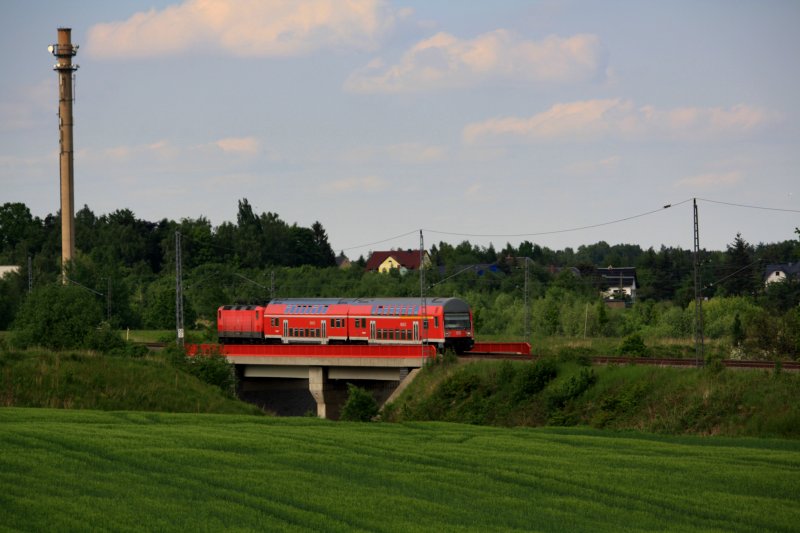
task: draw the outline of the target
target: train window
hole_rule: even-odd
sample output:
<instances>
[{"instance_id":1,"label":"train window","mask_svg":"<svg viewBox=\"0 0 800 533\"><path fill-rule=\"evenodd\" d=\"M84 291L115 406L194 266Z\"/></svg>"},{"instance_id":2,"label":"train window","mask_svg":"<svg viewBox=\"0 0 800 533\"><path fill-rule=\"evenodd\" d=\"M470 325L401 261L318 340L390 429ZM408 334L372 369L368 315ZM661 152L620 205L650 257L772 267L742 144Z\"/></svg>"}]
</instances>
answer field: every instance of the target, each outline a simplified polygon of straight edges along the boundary
<instances>
[{"instance_id":1,"label":"train window","mask_svg":"<svg viewBox=\"0 0 800 533\"><path fill-rule=\"evenodd\" d=\"M257 320L259 319L259 311L256 311L255 314L256 321Z\"/></svg>"},{"instance_id":2,"label":"train window","mask_svg":"<svg viewBox=\"0 0 800 533\"><path fill-rule=\"evenodd\" d=\"M434 327L437 328L439 327L439 322L438 317L434 317Z\"/></svg>"},{"instance_id":3,"label":"train window","mask_svg":"<svg viewBox=\"0 0 800 533\"><path fill-rule=\"evenodd\" d=\"M423 321L423 329L428 329L429 324L427 323L430 322L426 319L424 320Z\"/></svg>"}]
</instances>

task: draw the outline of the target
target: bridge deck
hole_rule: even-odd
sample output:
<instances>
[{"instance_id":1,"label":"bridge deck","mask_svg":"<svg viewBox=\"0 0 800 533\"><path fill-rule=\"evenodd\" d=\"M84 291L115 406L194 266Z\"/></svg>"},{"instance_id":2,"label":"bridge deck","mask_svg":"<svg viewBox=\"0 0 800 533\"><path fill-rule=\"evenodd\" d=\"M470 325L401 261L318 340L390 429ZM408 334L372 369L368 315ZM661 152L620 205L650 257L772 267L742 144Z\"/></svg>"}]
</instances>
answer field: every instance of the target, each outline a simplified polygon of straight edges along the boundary
<instances>
[{"instance_id":1,"label":"bridge deck","mask_svg":"<svg viewBox=\"0 0 800 533\"><path fill-rule=\"evenodd\" d=\"M201 344L186 346L187 354L194 355L201 353L222 353L234 364L261 365L342 366L412 367L421 367L424 361L434 357L436 353L435 346L407 345L340 345L298 344L286 345L282 344L270 345L230 345Z\"/></svg>"}]
</instances>

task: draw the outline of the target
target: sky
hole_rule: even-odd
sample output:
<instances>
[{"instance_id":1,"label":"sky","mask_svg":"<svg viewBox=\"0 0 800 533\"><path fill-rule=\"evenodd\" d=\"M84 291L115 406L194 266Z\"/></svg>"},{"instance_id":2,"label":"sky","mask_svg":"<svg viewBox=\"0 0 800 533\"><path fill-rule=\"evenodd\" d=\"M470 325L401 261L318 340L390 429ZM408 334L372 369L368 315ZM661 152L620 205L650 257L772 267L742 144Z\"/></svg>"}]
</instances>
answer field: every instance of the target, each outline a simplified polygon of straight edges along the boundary
<instances>
[{"instance_id":1,"label":"sky","mask_svg":"<svg viewBox=\"0 0 800 533\"><path fill-rule=\"evenodd\" d=\"M97 216L126 208L145 221L206 217L214 226L236 219L238 200L247 198L257 213L274 212L289 224L323 223L334 251L356 258L373 250L416 248L442 242L502 246L527 240L554 250L594 243L694 247L692 199L697 198L700 246L722 251L738 234L752 244L792 240L800 223L800 106L796 105L800 75L800 2L740 0L480 1L283 0L87 1L4 0L0 5L0 45L5 54L0 81L0 202L23 202L39 217L59 211L58 88L48 45L57 41L57 27L72 27L72 42L78 45L74 114L76 210L87 204Z\"/></svg>"}]
</instances>

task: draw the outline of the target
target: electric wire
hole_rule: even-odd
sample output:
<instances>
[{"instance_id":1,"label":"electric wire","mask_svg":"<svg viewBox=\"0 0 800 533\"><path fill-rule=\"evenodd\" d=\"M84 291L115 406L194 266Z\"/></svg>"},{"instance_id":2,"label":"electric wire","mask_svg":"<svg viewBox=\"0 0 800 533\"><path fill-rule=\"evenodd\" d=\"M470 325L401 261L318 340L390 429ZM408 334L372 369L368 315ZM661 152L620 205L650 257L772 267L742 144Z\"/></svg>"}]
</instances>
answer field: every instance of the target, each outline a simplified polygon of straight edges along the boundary
<instances>
[{"instance_id":1,"label":"electric wire","mask_svg":"<svg viewBox=\"0 0 800 533\"><path fill-rule=\"evenodd\" d=\"M684 204L691 201L691 199L687 199L677 203L664 205L660 208L623 218L595 224L584 226L547 231L513 234L478 234L466 233L448 232L430 229L424 229L424 231L431 233L467 237L525 237L557 234L596 228L627 221L651 215L664 210Z\"/></svg>"},{"instance_id":2,"label":"electric wire","mask_svg":"<svg viewBox=\"0 0 800 533\"><path fill-rule=\"evenodd\" d=\"M378 244L391 241L414 234L418 232L416 229L411 231L392 237L373 242L360 245L356 246L345 247L340 249L341 251L350 250L369 247Z\"/></svg>"},{"instance_id":3,"label":"electric wire","mask_svg":"<svg viewBox=\"0 0 800 533\"><path fill-rule=\"evenodd\" d=\"M751 205L726 202L702 198L697 198L697 200L705 202L724 205L743 208L763 210L796 213L800 213L800 210L796 209L778 208L763 206Z\"/></svg>"}]
</instances>

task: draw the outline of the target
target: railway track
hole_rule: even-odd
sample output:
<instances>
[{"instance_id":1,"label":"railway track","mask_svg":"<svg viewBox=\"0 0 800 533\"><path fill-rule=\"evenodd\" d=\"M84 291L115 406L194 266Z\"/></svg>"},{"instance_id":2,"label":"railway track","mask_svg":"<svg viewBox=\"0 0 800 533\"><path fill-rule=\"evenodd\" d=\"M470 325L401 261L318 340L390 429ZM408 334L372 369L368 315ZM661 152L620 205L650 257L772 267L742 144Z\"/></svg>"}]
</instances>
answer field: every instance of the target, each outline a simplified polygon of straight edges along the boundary
<instances>
[{"instance_id":1,"label":"railway track","mask_svg":"<svg viewBox=\"0 0 800 533\"><path fill-rule=\"evenodd\" d=\"M699 366L695 359L663 358L637 358L610 356L600 356L592 358L593 364L639 364L655 366L686 367L690 367L703 366L702 360ZM777 362L771 361L745 360L721 360L722 364L729 368L756 369L764 369L771 370L775 368ZM780 361L781 369L796 371L800 370L800 362L788 361Z\"/></svg>"},{"instance_id":2,"label":"railway track","mask_svg":"<svg viewBox=\"0 0 800 533\"><path fill-rule=\"evenodd\" d=\"M613 356L597 356L590 358L593 364L612 364L625 365L629 364L640 365L689 368L698 366L697 362L693 359L665 358L636 358ZM484 359L507 360L530 360L539 358L531 355L510 354L506 353L476 352L472 351L462 355L461 358L467 360ZM753 369L774 370L777 362L771 361L745 360L721 360L727 368L744 369ZM787 371L800 371L800 362L790 361L780 361L780 369Z\"/></svg>"}]
</instances>

